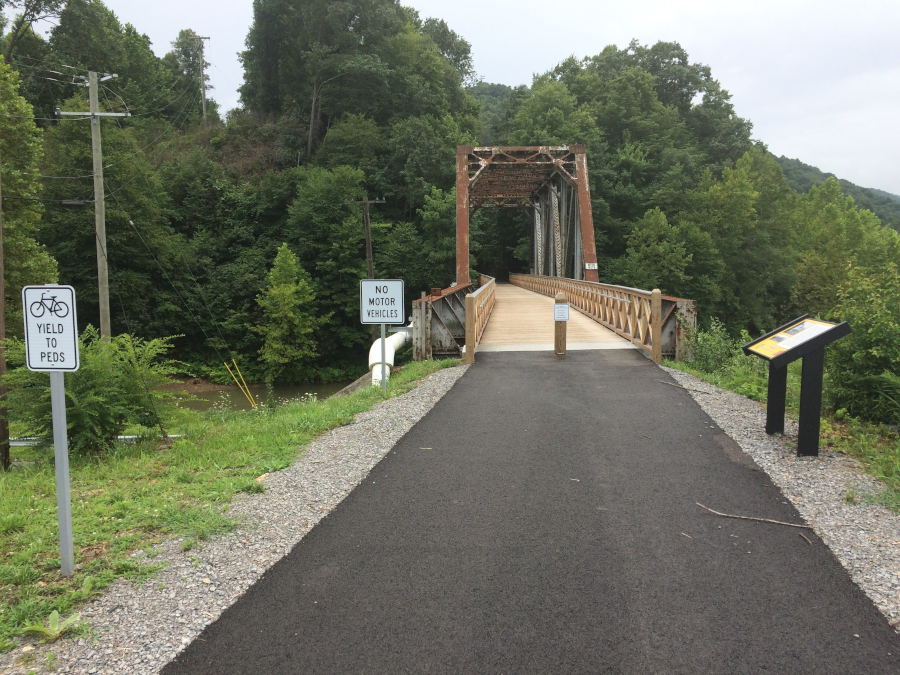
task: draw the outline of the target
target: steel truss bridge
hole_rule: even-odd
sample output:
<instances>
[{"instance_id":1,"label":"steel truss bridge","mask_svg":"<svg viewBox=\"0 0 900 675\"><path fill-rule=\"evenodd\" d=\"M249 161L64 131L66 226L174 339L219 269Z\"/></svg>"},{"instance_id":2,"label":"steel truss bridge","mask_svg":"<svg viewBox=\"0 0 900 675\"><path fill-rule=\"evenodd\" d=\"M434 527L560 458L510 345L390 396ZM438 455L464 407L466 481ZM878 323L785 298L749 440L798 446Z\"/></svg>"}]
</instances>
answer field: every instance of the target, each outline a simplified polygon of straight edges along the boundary
<instances>
[{"instance_id":1,"label":"steel truss bridge","mask_svg":"<svg viewBox=\"0 0 900 675\"><path fill-rule=\"evenodd\" d=\"M688 349L686 332L696 326L697 309L695 301L663 295L659 289L644 290L604 284L599 281L585 146L558 146L490 147L457 146L457 242L456 285L446 289L434 289L413 303L412 339L414 359L420 360L439 355L461 356L473 364L476 351L524 351L553 350L552 303L558 293L564 294L573 311L568 329L570 349L639 349L659 364L664 356L680 359ZM469 222L471 213L480 208L513 208L525 211L532 223L533 255L532 274L511 274L509 286L482 274L474 281L469 262Z\"/></svg>"}]
</instances>

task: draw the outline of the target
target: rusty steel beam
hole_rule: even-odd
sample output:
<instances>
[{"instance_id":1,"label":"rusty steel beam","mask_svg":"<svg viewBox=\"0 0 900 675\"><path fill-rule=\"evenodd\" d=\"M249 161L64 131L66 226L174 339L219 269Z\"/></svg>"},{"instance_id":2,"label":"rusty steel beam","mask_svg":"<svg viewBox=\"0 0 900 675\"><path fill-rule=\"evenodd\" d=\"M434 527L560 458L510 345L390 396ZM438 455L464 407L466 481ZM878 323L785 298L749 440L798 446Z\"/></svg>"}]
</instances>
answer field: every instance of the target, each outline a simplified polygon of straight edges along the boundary
<instances>
[{"instance_id":1,"label":"rusty steel beam","mask_svg":"<svg viewBox=\"0 0 900 675\"><path fill-rule=\"evenodd\" d=\"M584 267L584 277L585 281L599 282L599 273L597 267L597 258L591 207L585 144L576 144L574 148L576 157L577 169L578 204Z\"/></svg>"},{"instance_id":2,"label":"rusty steel beam","mask_svg":"<svg viewBox=\"0 0 900 675\"><path fill-rule=\"evenodd\" d=\"M499 207L533 209L533 201L545 189L555 192L550 179L564 181L574 189L577 195L578 223L581 246L580 256L576 254L576 264L582 261L585 281L598 281L597 259L591 210L585 146L580 144L572 146L518 146L514 147L484 146L457 146L457 284L469 284L469 222L471 209ZM563 268L569 264L564 261L558 265Z\"/></svg>"},{"instance_id":3,"label":"rusty steel beam","mask_svg":"<svg viewBox=\"0 0 900 675\"><path fill-rule=\"evenodd\" d=\"M457 218L456 229L457 246L456 257L456 281L458 285L470 283L469 268L469 192L468 155L473 150L473 146L457 146L457 199L456 214Z\"/></svg>"}]
</instances>

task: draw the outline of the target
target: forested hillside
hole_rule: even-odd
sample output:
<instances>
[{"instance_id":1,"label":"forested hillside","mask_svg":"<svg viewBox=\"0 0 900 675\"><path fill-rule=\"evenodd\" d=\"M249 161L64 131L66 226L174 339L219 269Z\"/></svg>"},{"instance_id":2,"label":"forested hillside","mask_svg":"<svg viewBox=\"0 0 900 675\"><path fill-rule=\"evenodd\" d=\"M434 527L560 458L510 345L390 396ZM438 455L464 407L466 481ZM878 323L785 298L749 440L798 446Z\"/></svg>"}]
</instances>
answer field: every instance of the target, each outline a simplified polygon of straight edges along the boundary
<instances>
[{"instance_id":1,"label":"forested hillside","mask_svg":"<svg viewBox=\"0 0 900 675\"><path fill-rule=\"evenodd\" d=\"M86 111L86 91L78 84L89 69L120 75L103 83L102 106L108 111L131 111L132 118L102 120L113 330L148 337L175 335L176 355L192 373L218 376L223 359L233 353L253 380L337 379L361 372L369 332L357 324L358 280L366 274L362 213L352 201L367 195L387 200L373 210L376 276L404 278L410 297L454 279L456 144L587 144L601 280L698 299L702 324L718 318L732 335L768 329L802 311L832 316L859 283L889 284L900 252L897 234L861 205L876 209L891 226L900 203L812 175L805 165L771 156L707 65L693 63L679 43L598 47L595 56L568 59L520 87L479 81L467 41L438 18L426 19L395 1L257 0L242 59L245 71L239 108L220 114L212 90L206 123L200 118L200 65L197 35L187 26L170 48L151 45L138 26L124 25L98 0L70 0L52 5L60 14L47 39L14 21L3 38L2 158L4 223L17 256L7 267L9 326L18 331L17 296L23 282L56 279L77 287L81 323L98 323L89 125L81 118L55 119L53 110ZM472 218L472 267L500 277L529 268L531 227L524 213L485 209ZM872 368L896 372L892 356Z\"/></svg>"},{"instance_id":2,"label":"forested hillside","mask_svg":"<svg viewBox=\"0 0 900 675\"><path fill-rule=\"evenodd\" d=\"M824 172L797 159L792 159L782 156L776 159L781 166L788 184L796 191L800 193L807 193L814 186L823 184L829 177L834 178L838 181L843 194L853 197L856 205L860 208L869 210L876 214L884 225L900 231L900 196L892 194L882 190L860 187L847 180L837 178L834 174Z\"/></svg>"}]
</instances>

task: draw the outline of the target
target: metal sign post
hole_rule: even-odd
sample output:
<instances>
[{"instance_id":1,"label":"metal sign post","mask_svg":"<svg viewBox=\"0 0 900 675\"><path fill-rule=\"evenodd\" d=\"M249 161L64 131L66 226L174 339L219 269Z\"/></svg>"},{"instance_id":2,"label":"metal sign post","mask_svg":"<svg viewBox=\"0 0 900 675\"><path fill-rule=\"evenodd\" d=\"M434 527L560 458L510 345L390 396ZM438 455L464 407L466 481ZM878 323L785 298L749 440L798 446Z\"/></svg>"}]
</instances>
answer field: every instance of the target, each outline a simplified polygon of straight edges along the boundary
<instances>
[{"instance_id":1,"label":"metal sign post","mask_svg":"<svg viewBox=\"0 0 900 675\"><path fill-rule=\"evenodd\" d=\"M61 571L63 577L74 573L74 548L72 528L70 486L64 382L64 372L73 372L79 369L79 360L75 290L69 286L24 286L22 293L25 326L26 366L32 371L49 372L50 380L59 530Z\"/></svg>"},{"instance_id":2,"label":"metal sign post","mask_svg":"<svg viewBox=\"0 0 900 675\"><path fill-rule=\"evenodd\" d=\"M381 324L381 389L386 392L386 324L403 324L405 320L404 305L404 282L400 280L389 280L361 279L360 284L360 320L364 325Z\"/></svg>"},{"instance_id":3,"label":"metal sign post","mask_svg":"<svg viewBox=\"0 0 900 675\"><path fill-rule=\"evenodd\" d=\"M380 339L381 343L381 387L382 391L386 391L386 324L382 323L381 326L381 335Z\"/></svg>"}]
</instances>

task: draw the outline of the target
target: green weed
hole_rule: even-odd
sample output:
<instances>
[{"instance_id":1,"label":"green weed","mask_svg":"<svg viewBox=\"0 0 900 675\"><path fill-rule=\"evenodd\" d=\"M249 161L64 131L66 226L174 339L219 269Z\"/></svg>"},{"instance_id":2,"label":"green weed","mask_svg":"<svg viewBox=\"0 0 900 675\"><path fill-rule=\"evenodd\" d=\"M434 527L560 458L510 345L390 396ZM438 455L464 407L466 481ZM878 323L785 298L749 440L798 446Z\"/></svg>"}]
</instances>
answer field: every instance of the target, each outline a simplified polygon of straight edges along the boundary
<instances>
[{"instance_id":1,"label":"green weed","mask_svg":"<svg viewBox=\"0 0 900 675\"><path fill-rule=\"evenodd\" d=\"M54 610L48 618L46 627L39 624L30 625L25 627L22 631L24 633L38 633L41 637L42 641L51 642L55 641L81 620L81 613L76 613L61 622L58 611Z\"/></svg>"},{"instance_id":2,"label":"green weed","mask_svg":"<svg viewBox=\"0 0 900 675\"><path fill-rule=\"evenodd\" d=\"M249 494L261 494L266 492L266 487L260 482L255 480L251 480L241 487L239 491Z\"/></svg>"},{"instance_id":3,"label":"green weed","mask_svg":"<svg viewBox=\"0 0 900 675\"><path fill-rule=\"evenodd\" d=\"M0 535L23 531L26 526L27 520L24 514L17 513L1 514L0 517Z\"/></svg>"}]
</instances>

